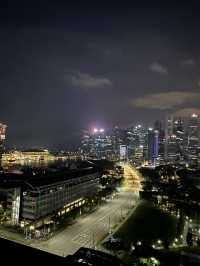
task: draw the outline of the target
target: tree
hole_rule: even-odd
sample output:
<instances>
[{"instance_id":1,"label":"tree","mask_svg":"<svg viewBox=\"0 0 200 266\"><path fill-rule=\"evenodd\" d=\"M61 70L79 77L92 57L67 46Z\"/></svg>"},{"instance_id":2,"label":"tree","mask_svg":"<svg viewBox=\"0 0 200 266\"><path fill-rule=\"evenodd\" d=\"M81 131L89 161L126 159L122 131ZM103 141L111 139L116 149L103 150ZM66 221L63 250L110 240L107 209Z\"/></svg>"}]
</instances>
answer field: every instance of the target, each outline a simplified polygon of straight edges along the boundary
<instances>
[{"instance_id":1,"label":"tree","mask_svg":"<svg viewBox=\"0 0 200 266\"><path fill-rule=\"evenodd\" d=\"M190 247L193 246L192 233L189 231L186 238L187 245Z\"/></svg>"}]
</instances>

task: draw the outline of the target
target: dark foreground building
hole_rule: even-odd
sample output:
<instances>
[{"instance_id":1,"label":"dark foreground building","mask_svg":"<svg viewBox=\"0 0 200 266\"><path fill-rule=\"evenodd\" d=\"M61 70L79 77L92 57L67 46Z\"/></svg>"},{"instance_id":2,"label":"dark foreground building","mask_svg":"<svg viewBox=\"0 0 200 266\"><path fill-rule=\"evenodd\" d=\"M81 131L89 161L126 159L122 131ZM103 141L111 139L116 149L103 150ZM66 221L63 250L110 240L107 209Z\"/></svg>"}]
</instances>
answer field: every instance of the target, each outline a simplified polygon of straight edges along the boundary
<instances>
[{"instance_id":1,"label":"dark foreground building","mask_svg":"<svg viewBox=\"0 0 200 266\"><path fill-rule=\"evenodd\" d=\"M59 266L62 265L68 265L70 264L66 264L65 258L52 254L36 249L33 248L29 246L22 245L12 241L0 238L1 256L1 265L5 264L8 265L14 265L14 264L23 266L24 265L33 265L38 263L38 265L45 263L44 265L48 265L46 264Z\"/></svg>"},{"instance_id":2,"label":"dark foreground building","mask_svg":"<svg viewBox=\"0 0 200 266\"><path fill-rule=\"evenodd\" d=\"M0 238L1 254L1 263L5 262L7 266L8 265L12 265L13 263L18 264L18 262L21 266L26 265L51 265L60 266L64 265L69 266L79 266L83 265L98 266L107 265L118 266L123 265L121 261L113 256L106 253L95 250L84 248L80 248L75 254L66 257L62 257L33 248L29 246L23 245L13 242L9 240L3 239Z\"/></svg>"},{"instance_id":3,"label":"dark foreground building","mask_svg":"<svg viewBox=\"0 0 200 266\"><path fill-rule=\"evenodd\" d=\"M6 215L10 224L23 226L32 225L32 227L36 228L40 226L45 222L50 222L52 217L56 215L60 216L68 212L77 207L79 207L85 203L86 198L92 197L97 193L99 185L99 179L101 175L101 171L94 166L90 166L82 168L70 170L68 169L46 171L43 173L25 173L20 175L14 174L0 174L0 197L6 207Z\"/></svg>"},{"instance_id":4,"label":"dark foreground building","mask_svg":"<svg viewBox=\"0 0 200 266\"><path fill-rule=\"evenodd\" d=\"M66 258L68 263L71 265L82 265L99 266L106 265L119 266L123 266L121 260L109 254L100 251L81 247L83 248L81 248L71 256L69 256Z\"/></svg>"}]
</instances>

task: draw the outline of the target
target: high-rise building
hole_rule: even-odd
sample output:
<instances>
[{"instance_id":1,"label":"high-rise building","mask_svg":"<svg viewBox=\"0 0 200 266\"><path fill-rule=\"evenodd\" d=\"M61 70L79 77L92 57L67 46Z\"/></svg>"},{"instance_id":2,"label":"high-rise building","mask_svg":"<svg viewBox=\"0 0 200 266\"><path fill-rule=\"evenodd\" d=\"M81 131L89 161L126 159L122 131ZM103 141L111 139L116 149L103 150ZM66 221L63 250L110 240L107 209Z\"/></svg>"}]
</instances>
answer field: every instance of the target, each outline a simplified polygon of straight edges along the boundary
<instances>
[{"instance_id":1,"label":"high-rise building","mask_svg":"<svg viewBox=\"0 0 200 266\"><path fill-rule=\"evenodd\" d=\"M120 160L125 160L127 157L127 149L126 145L120 145Z\"/></svg>"},{"instance_id":2,"label":"high-rise building","mask_svg":"<svg viewBox=\"0 0 200 266\"><path fill-rule=\"evenodd\" d=\"M153 128L149 128L148 131L148 160L150 163L155 165L156 161L156 160L158 157L158 132L157 130L153 130Z\"/></svg>"},{"instance_id":3,"label":"high-rise building","mask_svg":"<svg viewBox=\"0 0 200 266\"><path fill-rule=\"evenodd\" d=\"M112 151L113 159L117 159L116 160L120 159L120 147L121 145L125 145L128 143L126 142L127 136L127 131L124 129L120 128L116 126L113 129L112 128L108 134L110 136L112 145Z\"/></svg>"},{"instance_id":4,"label":"high-rise building","mask_svg":"<svg viewBox=\"0 0 200 266\"><path fill-rule=\"evenodd\" d=\"M4 124L0 123L0 160L2 156L2 155L5 150L5 144L6 134L6 130L7 126Z\"/></svg>"},{"instance_id":5,"label":"high-rise building","mask_svg":"<svg viewBox=\"0 0 200 266\"><path fill-rule=\"evenodd\" d=\"M146 157L147 149L147 137L148 133L146 128L139 124L127 130L127 141L128 155L129 159L137 160L137 162L139 157L141 159L139 160L147 159ZM140 155L138 158L138 150ZM141 155L142 152L142 157Z\"/></svg>"},{"instance_id":6,"label":"high-rise building","mask_svg":"<svg viewBox=\"0 0 200 266\"><path fill-rule=\"evenodd\" d=\"M81 150L83 155L87 157L91 157L97 159L111 159L112 153L112 144L111 137L108 135L106 133L104 129L100 129L94 128L92 132L85 132L85 133L82 140Z\"/></svg>"},{"instance_id":7,"label":"high-rise building","mask_svg":"<svg viewBox=\"0 0 200 266\"><path fill-rule=\"evenodd\" d=\"M185 148L187 160L190 162L194 162L198 160L198 158L200 150L200 119L198 115L196 114L192 114L188 121L187 127L186 138L187 139Z\"/></svg>"},{"instance_id":8,"label":"high-rise building","mask_svg":"<svg viewBox=\"0 0 200 266\"><path fill-rule=\"evenodd\" d=\"M179 117L180 118L175 118L174 121L173 134L176 135L177 141L178 146L181 153L182 153L184 144L184 134L185 130L184 125L185 127L183 118Z\"/></svg>"},{"instance_id":9,"label":"high-rise building","mask_svg":"<svg viewBox=\"0 0 200 266\"><path fill-rule=\"evenodd\" d=\"M180 160L183 154L184 138L184 123L182 119L171 116L169 117L167 117L165 125L165 138L164 142L165 158L166 161L174 162L175 161Z\"/></svg>"},{"instance_id":10,"label":"high-rise building","mask_svg":"<svg viewBox=\"0 0 200 266\"><path fill-rule=\"evenodd\" d=\"M154 130L157 130L158 132L158 156L160 163L163 163L164 162L165 154L165 133L164 129L163 122L159 120L156 120L154 124Z\"/></svg>"}]
</instances>

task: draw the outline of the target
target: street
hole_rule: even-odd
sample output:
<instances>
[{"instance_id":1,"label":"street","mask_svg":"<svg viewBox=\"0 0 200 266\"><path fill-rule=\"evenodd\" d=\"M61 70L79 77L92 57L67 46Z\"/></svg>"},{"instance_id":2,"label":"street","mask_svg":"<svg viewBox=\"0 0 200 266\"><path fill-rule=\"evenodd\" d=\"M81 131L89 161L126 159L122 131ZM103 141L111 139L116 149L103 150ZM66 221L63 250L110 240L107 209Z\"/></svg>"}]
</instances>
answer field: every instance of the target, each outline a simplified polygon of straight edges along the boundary
<instances>
[{"instance_id":1,"label":"street","mask_svg":"<svg viewBox=\"0 0 200 266\"><path fill-rule=\"evenodd\" d=\"M100 207L99 209L85 217L81 217L77 220L75 224L67 227L66 229L52 237L52 238L46 241L34 241L31 246L59 255L65 256L69 254L72 254L81 247L86 247L95 248L98 242L110 232L111 232L115 225L119 224L122 220L127 215L131 208L135 205L138 198L138 194L133 192L121 191L115 199L111 200L105 205Z\"/></svg>"}]
</instances>

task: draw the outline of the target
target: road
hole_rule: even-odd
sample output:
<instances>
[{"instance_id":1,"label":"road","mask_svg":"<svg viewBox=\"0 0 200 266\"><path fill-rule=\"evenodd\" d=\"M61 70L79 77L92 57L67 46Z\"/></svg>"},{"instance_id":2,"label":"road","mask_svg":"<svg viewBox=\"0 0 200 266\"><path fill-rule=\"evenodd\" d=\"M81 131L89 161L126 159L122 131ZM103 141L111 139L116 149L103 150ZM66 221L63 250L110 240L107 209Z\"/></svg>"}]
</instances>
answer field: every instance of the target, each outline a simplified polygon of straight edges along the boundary
<instances>
[{"instance_id":1,"label":"road","mask_svg":"<svg viewBox=\"0 0 200 266\"><path fill-rule=\"evenodd\" d=\"M124 164L124 182L123 186L125 191L132 191L138 194L142 187L141 186L142 177L136 169L134 168L129 164Z\"/></svg>"},{"instance_id":2,"label":"road","mask_svg":"<svg viewBox=\"0 0 200 266\"><path fill-rule=\"evenodd\" d=\"M133 206L135 205L139 195L129 192L121 191L116 198L112 200L89 215L85 217L80 217L75 224L67 227L67 228L50 239L46 241L35 241L31 246L59 255L65 256L73 253L81 247L87 247L94 248L101 239L106 236L109 232L113 230L113 227L121 222L124 216L125 217Z\"/></svg>"},{"instance_id":3,"label":"road","mask_svg":"<svg viewBox=\"0 0 200 266\"><path fill-rule=\"evenodd\" d=\"M61 232L57 234L48 240L44 241L34 240L27 240L26 244L39 249L62 256L72 254L76 251L81 247L86 247L95 248L100 241L107 235L113 231L123 220L128 214L136 205L138 201L139 197L139 193L141 177L136 170L134 170L130 165L126 164L124 166L124 181L122 186L120 190L114 199L110 199L106 204L102 205L95 211L87 216L81 217L74 224L69 226Z\"/></svg>"}]
</instances>

